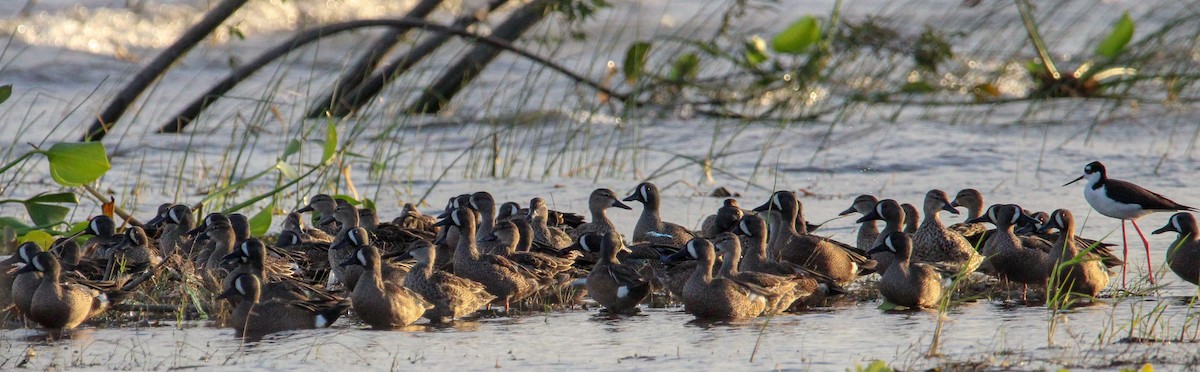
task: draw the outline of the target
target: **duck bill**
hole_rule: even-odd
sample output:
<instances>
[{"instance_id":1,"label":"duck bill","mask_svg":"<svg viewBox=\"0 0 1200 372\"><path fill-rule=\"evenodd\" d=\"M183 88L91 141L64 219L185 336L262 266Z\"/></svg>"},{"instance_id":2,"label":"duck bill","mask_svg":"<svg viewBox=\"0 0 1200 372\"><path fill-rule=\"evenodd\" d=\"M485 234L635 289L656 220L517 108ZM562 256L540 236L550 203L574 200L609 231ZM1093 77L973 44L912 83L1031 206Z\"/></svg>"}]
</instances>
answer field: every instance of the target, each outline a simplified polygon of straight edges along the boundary
<instances>
[{"instance_id":1,"label":"duck bill","mask_svg":"<svg viewBox=\"0 0 1200 372\"><path fill-rule=\"evenodd\" d=\"M612 205L614 207L620 208L623 209L629 210L633 209L629 206L614 198ZM628 201L628 198L625 200Z\"/></svg>"},{"instance_id":2,"label":"duck bill","mask_svg":"<svg viewBox=\"0 0 1200 372\"><path fill-rule=\"evenodd\" d=\"M838 216L844 216L852 214L857 212L857 210L852 206L847 209L839 213Z\"/></svg>"},{"instance_id":3,"label":"duck bill","mask_svg":"<svg viewBox=\"0 0 1200 372\"><path fill-rule=\"evenodd\" d=\"M1085 176L1082 176L1082 175L1077 178L1063 185L1064 187L1085 179Z\"/></svg>"},{"instance_id":4,"label":"duck bill","mask_svg":"<svg viewBox=\"0 0 1200 372\"><path fill-rule=\"evenodd\" d=\"M14 271L13 271L11 275L16 276L25 273L33 272L37 271L35 266L31 264L27 263L25 265L20 268Z\"/></svg>"},{"instance_id":5,"label":"duck bill","mask_svg":"<svg viewBox=\"0 0 1200 372\"><path fill-rule=\"evenodd\" d=\"M222 261L223 264L227 264L236 261L240 261L243 256L239 250L235 249L233 252L223 256Z\"/></svg>"},{"instance_id":6,"label":"duck bill","mask_svg":"<svg viewBox=\"0 0 1200 372\"><path fill-rule=\"evenodd\" d=\"M221 299L227 299L239 294L234 286L230 286L230 288L228 288L223 292L216 297L216 299L220 300Z\"/></svg>"},{"instance_id":7,"label":"duck bill","mask_svg":"<svg viewBox=\"0 0 1200 372\"><path fill-rule=\"evenodd\" d=\"M1045 233L1051 229L1056 228L1055 224L1051 222L1048 222L1036 229L1037 234L1038 233Z\"/></svg>"},{"instance_id":8,"label":"duck bill","mask_svg":"<svg viewBox=\"0 0 1200 372\"><path fill-rule=\"evenodd\" d=\"M307 205L297 210L294 212L301 213L305 213L309 212L314 211L314 209L311 205Z\"/></svg>"},{"instance_id":9,"label":"duck bill","mask_svg":"<svg viewBox=\"0 0 1200 372\"><path fill-rule=\"evenodd\" d=\"M877 253L890 252L890 250L886 247L887 246L882 244L877 246L876 246L871 249L867 252L868 255L872 255Z\"/></svg>"},{"instance_id":10,"label":"duck bill","mask_svg":"<svg viewBox=\"0 0 1200 372\"><path fill-rule=\"evenodd\" d=\"M987 223L991 222L989 218L985 215L986 216L981 216L974 219L971 219L964 222L971 223Z\"/></svg>"},{"instance_id":11,"label":"duck bill","mask_svg":"<svg viewBox=\"0 0 1200 372\"><path fill-rule=\"evenodd\" d=\"M157 227L166 219L161 215L159 215L150 220L143 224L147 227Z\"/></svg>"},{"instance_id":12,"label":"duck bill","mask_svg":"<svg viewBox=\"0 0 1200 372\"><path fill-rule=\"evenodd\" d=\"M863 223L871 221L882 220L882 216L875 210L873 210L857 220L856 219L856 223Z\"/></svg>"},{"instance_id":13,"label":"duck bill","mask_svg":"<svg viewBox=\"0 0 1200 372\"><path fill-rule=\"evenodd\" d=\"M318 221L317 226L325 226L337 220L332 216L322 216L322 218Z\"/></svg>"},{"instance_id":14,"label":"duck bill","mask_svg":"<svg viewBox=\"0 0 1200 372\"><path fill-rule=\"evenodd\" d=\"M956 215L960 214L960 213L951 202L948 202L944 200L941 200L943 204L942 210L946 211L952 214Z\"/></svg>"},{"instance_id":15,"label":"duck bill","mask_svg":"<svg viewBox=\"0 0 1200 372\"><path fill-rule=\"evenodd\" d=\"M1168 232L1179 232L1174 227L1172 223L1168 222L1169 223L1165 226L1161 228L1157 229L1152 232L1152 235L1160 234Z\"/></svg>"},{"instance_id":16,"label":"duck bill","mask_svg":"<svg viewBox=\"0 0 1200 372\"><path fill-rule=\"evenodd\" d=\"M771 209L772 205L771 201L767 200L769 201L753 209L752 210L752 211L757 212L762 212L767 211Z\"/></svg>"},{"instance_id":17,"label":"duck bill","mask_svg":"<svg viewBox=\"0 0 1200 372\"><path fill-rule=\"evenodd\" d=\"M1026 235L1031 234L1037 232L1041 232L1041 229L1035 224L1026 224L1014 230L1014 234ZM1049 226L1049 224L1047 224L1042 227Z\"/></svg>"},{"instance_id":18,"label":"duck bill","mask_svg":"<svg viewBox=\"0 0 1200 372\"><path fill-rule=\"evenodd\" d=\"M660 261L667 264L685 261L691 258L689 254L686 249L682 249L672 254L660 257Z\"/></svg>"},{"instance_id":19,"label":"duck bill","mask_svg":"<svg viewBox=\"0 0 1200 372\"><path fill-rule=\"evenodd\" d=\"M186 232L185 235L195 235L201 233L205 231L207 227L205 224L201 224L195 228Z\"/></svg>"},{"instance_id":20,"label":"duck bill","mask_svg":"<svg viewBox=\"0 0 1200 372\"><path fill-rule=\"evenodd\" d=\"M958 201L956 197L956 199L949 202L950 206L955 208L959 207L963 207L962 206Z\"/></svg>"},{"instance_id":21,"label":"duck bill","mask_svg":"<svg viewBox=\"0 0 1200 372\"><path fill-rule=\"evenodd\" d=\"M622 201L630 202L635 201L641 202L645 202L641 197L639 192L635 190L634 193L622 199Z\"/></svg>"}]
</instances>

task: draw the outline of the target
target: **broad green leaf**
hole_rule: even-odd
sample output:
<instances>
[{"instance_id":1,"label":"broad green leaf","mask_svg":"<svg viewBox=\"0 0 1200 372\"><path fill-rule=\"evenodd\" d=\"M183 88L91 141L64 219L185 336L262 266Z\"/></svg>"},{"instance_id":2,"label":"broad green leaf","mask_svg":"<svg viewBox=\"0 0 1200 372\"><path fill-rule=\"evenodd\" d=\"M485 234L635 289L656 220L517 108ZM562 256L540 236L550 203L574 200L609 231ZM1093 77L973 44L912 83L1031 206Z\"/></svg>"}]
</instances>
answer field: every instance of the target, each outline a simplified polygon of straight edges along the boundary
<instances>
[{"instance_id":1,"label":"broad green leaf","mask_svg":"<svg viewBox=\"0 0 1200 372\"><path fill-rule=\"evenodd\" d=\"M53 243L56 238L49 233L43 230L31 230L23 235L18 239L20 243L31 242L35 242L44 250L48 249Z\"/></svg>"},{"instance_id":2,"label":"broad green leaf","mask_svg":"<svg viewBox=\"0 0 1200 372\"><path fill-rule=\"evenodd\" d=\"M78 204L78 198L76 194L68 192L64 192L60 193L43 193L26 200L26 203L53 203L74 204Z\"/></svg>"},{"instance_id":3,"label":"broad green leaf","mask_svg":"<svg viewBox=\"0 0 1200 372\"><path fill-rule=\"evenodd\" d=\"M327 127L327 131L324 145L323 146L323 151L321 163L325 163L332 159L336 151L338 137L335 124L333 120L329 119Z\"/></svg>"},{"instance_id":4,"label":"broad green leaf","mask_svg":"<svg viewBox=\"0 0 1200 372\"><path fill-rule=\"evenodd\" d=\"M688 79L694 78L697 74L699 70L700 59L695 53L688 53L678 57L673 63L669 78L670 80L678 82Z\"/></svg>"},{"instance_id":5,"label":"broad green leaf","mask_svg":"<svg viewBox=\"0 0 1200 372\"><path fill-rule=\"evenodd\" d=\"M1109 59L1115 58L1122 53L1134 34L1135 24L1126 11L1113 27L1111 33L1096 46L1096 54Z\"/></svg>"},{"instance_id":6,"label":"broad green leaf","mask_svg":"<svg viewBox=\"0 0 1200 372\"><path fill-rule=\"evenodd\" d=\"M298 178L298 173L295 169L285 162L279 161L274 167L279 170L283 176L289 180Z\"/></svg>"},{"instance_id":7,"label":"broad green leaf","mask_svg":"<svg viewBox=\"0 0 1200 372\"><path fill-rule=\"evenodd\" d=\"M64 222L71 209L60 205L36 203L24 203L25 207L31 219L37 227L47 227Z\"/></svg>"},{"instance_id":8,"label":"broad green leaf","mask_svg":"<svg viewBox=\"0 0 1200 372\"><path fill-rule=\"evenodd\" d=\"M795 22L778 34L772 40L772 48L779 53L800 54L806 52L808 48L818 42L820 38L820 21L815 17L809 16L805 16Z\"/></svg>"},{"instance_id":9,"label":"broad green leaf","mask_svg":"<svg viewBox=\"0 0 1200 372\"><path fill-rule=\"evenodd\" d=\"M378 210L373 200L368 198L364 198L362 201L362 204L364 208L368 208L374 210Z\"/></svg>"},{"instance_id":10,"label":"broad green leaf","mask_svg":"<svg viewBox=\"0 0 1200 372\"><path fill-rule=\"evenodd\" d=\"M40 152L47 156L50 164L51 177L61 185L71 187L79 186L96 180L108 171L111 167L108 161L106 151L103 144L98 142L65 142L55 144L48 149Z\"/></svg>"},{"instance_id":11,"label":"broad green leaf","mask_svg":"<svg viewBox=\"0 0 1200 372\"><path fill-rule=\"evenodd\" d=\"M301 142L297 139L293 139L287 144L281 157L281 159L285 160L289 157L299 152L301 148Z\"/></svg>"},{"instance_id":12,"label":"broad green leaf","mask_svg":"<svg viewBox=\"0 0 1200 372\"><path fill-rule=\"evenodd\" d=\"M35 227L27 225L23 222L15 218L6 216L0 216L0 228L6 227L10 227L18 234L24 234L33 229Z\"/></svg>"},{"instance_id":13,"label":"broad green leaf","mask_svg":"<svg viewBox=\"0 0 1200 372\"><path fill-rule=\"evenodd\" d=\"M12 91L12 84L0 86L0 103L7 101L11 97Z\"/></svg>"},{"instance_id":14,"label":"broad green leaf","mask_svg":"<svg viewBox=\"0 0 1200 372\"><path fill-rule=\"evenodd\" d=\"M890 302L891 301L884 300L877 308L880 310L887 311L891 311L900 308L900 305L895 304Z\"/></svg>"},{"instance_id":15,"label":"broad green leaf","mask_svg":"<svg viewBox=\"0 0 1200 372\"><path fill-rule=\"evenodd\" d=\"M271 225L273 216L273 211L275 207L275 203L273 201L272 203L249 219L249 222L252 235L259 236L265 235L268 231Z\"/></svg>"},{"instance_id":16,"label":"broad green leaf","mask_svg":"<svg viewBox=\"0 0 1200 372\"><path fill-rule=\"evenodd\" d=\"M626 77L626 81L631 85L635 83L641 76L644 70L644 66L651 46L650 42L635 42L627 49L623 66L623 72Z\"/></svg>"},{"instance_id":17,"label":"broad green leaf","mask_svg":"<svg viewBox=\"0 0 1200 372\"><path fill-rule=\"evenodd\" d=\"M340 194L336 194L332 196L335 200L341 199L339 200L344 200L351 204L351 205L358 206L362 204L362 202L348 195Z\"/></svg>"},{"instance_id":18,"label":"broad green leaf","mask_svg":"<svg viewBox=\"0 0 1200 372\"><path fill-rule=\"evenodd\" d=\"M746 41L744 45L745 49L744 54L744 58L749 65L755 66L765 61L770 57L766 54L767 50L766 41L757 35L755 35Z\"/></svg>"}]
</instances>

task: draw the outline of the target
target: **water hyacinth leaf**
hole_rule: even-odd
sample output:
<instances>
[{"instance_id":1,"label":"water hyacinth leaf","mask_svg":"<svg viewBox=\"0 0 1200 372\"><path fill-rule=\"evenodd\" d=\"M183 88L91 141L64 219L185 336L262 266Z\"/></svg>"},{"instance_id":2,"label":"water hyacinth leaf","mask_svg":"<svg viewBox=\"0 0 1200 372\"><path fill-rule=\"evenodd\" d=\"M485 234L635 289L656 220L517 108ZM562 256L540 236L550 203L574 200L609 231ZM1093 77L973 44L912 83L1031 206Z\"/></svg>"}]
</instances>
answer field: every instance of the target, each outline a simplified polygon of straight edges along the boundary
<instances>
[{"instance_id":1,"label":"water hyacinth leaf","mask_svg":"<svg viewBox=\"0 0 1200 372\"><path fill-rule=\"evenodd\" d=\"M293 139L286 145L283 154L281 155L281 159L285 160L289 157L299 152L301 148L301 142L297 139Z\"/></svg>"},{"instance_id":2,"label":"water hyacinth leaf","mask_svg":"<svg viewBox=\"0 0 1200 372\"><path fill-rule=\"evenodd\" d=\"M671 71L668 78L673 81L678 82L695 77L699 71L700 59L695 53L687 53L680 56L673 62Z\"/></svg>"},{"instance_id":3,"label":"water hyacinth leaf","mask_svg":"<svg viewBox=\"0 0 1200 372\"><path fill-rule=\"evenodd\" d=\"M275 203L273 202L265 208L257 213L249 219L249 222L252 235L258 236L265 235L268 231L271 225L273 217L273 211L275 207Z\"/></svg>"},{"instance_id":4,"label":"water hyacinth leaf","mask_svg":"<svg viewBox=\"0 0 1200 372\"><path fill-rule=\"evenodd\" d=\"M626 77L626 81L631 85L635 83L641 76L644 70L644 66L652 44L648 42L636 42L627 49L623 66L623 72Z\"/></svg>"},{"instance_id":5,"label":"water hyacinth leaf","mask_svg":"<svg viewBox=\"0 0 1200 372\"><path fill-rule=\"evenodd\" d=\"M78 198L76 194L68 192L62 192L60 193L43 193L26 200L25 203L40 203L63 204L78 204Z\"/></svg>"},{"instance_id":6,"label":"water hyacinth leaf","mask_svg":"<svg viewBox=\"0 0 1200 372\"><path fill-rule=\"evenodd\" d=\"M780 53L797 54L801 54L807 51L807 49L818 42L820 38L820 22L816 17L810 16L805 16L795 22L778 34L772 40L772 49Z\"/></svg>"},{"instance_id":7,"label":"water hyacinth leaf","mask_svg":"<svg viewBox=\"0 0 1200 372\"><path fill-rule=\"evenodd\" d=\"M48 149L39 152L47 156L50 164L51 177L62 186L73 187L93 182L107 172L111 167L109 163L104 145L98 142L65 142L55 144Z\"/></svg>"},{"instance_id":8,"label":"water hyacinth leaf","mask_svg":"<svg viewBox=\"0 0 1200 372\"><path fill-rule=\"evenodd\" d=\"M31 242L37 243L44 250L48 248L53 244L55 237L51 234L43 230L30 230L18 239L20 243Z\"/></svg>"},{"instance_id":9,"label":"water hyacinth leaf","mask_svg":"<svg viewBox=\"0 0 1200 372\"><path fill-rule=\"evenodd\" d=\"M12 84L0 86L0 103L7 101L11 97L12 91Z\"/></svg>"},{"instance_id":10,"label":"water hyacinth leaf","mask_svg":"<svg viewBox=\"0 0 1200 372\"><path fill-rule=\"evenodd\" d=\"M330 119L328 123L326 135L321 161L323 163L330 161L333 157L336 151L338 136L334 122Z\"/></svg>"},{"instance_id":11,"label":"water hyacinth leaf","mask_svg":"<svg viewBox=\"0 0 1200 372\"><path fill-rule=\"evenodd\" d=\"M746 62L750 65L755 66L765 62L768 58L766 41L757 35L753 36L744 43L744 57Z\"/></svg>"},{"instance_id":12,"label":"water hyacinth leaf","mask_svg":"<svg viewBox=\"0 0 1200 372\"><path fill-rule=\"evenodd\" d=\"M1126 11L1116 23L1109 35L1098 44L1096 48L1096 54L1109 59L1115 58L1121 54L1132 38L1134 32L1135 24Z\"/></svg>"},{"instance_id":13,"label":"water hyacinth leaf","mask_svg":"<svg viewBox=\"0 0 1200 372\"><path fill-rule=\"evenodd\" d=\"M31 219L35 226L46 227L58 224L64 222L71 209L60 205L36 203L23 203Z\"/></svg>"}]
</instances>

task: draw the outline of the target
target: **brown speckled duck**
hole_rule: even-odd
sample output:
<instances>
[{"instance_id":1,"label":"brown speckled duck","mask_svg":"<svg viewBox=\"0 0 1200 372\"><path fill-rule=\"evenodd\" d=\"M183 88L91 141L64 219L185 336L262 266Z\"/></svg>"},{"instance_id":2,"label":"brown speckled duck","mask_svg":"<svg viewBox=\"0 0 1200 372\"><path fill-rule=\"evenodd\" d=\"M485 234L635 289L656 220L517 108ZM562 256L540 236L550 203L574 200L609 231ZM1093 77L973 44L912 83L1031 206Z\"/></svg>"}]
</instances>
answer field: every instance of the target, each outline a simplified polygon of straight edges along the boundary
<instances>
[{"instance_id":1,"label":"brown speckled duck","mask_svg":"<svg viewBox=\"0 0 1200 372\"><path fill-rule=\"evenodd\" d=\"M996 233L991 236L985 244L982 251L988 258L1000 279L1022 284L1024 300L1028 286L1044 287L1048 278L1046 267L1050 264L1050 259L1047 253L1040 250L1024 247L1013 231L1013 226L1017 224L1020 219L1033 219L1024 214L1019 206L1013 205L998 204L989 207L985 215L976 219L967 221L973 223L987 222L996 225Z\"/></svg>"},{"instance_id":2,"label":"brown speckled duck","mask_svg":"<svg viewBox=\"0 0 1200 372\"><path fill-rule=\"evenodd\" d=\"M872 254L891 254L896 257L891 263L892 267L882 274L879 283L880 294L891 303L911 308L937 308L941 298L942 292L942 276L932 267L911 261L912 243L906 233L896 231L888 234L882 239L882 244L871 250Z\"/></svg>"},{"instance_id":3,"label":"brown speckled duck","mask_svg":"<svg viewBox=\"0 0 1200 372\"><path fill-rule=\"evenodd\" d=\"M261 280L252 274L242 274L234 278L232 285L219 295L217 299L233 299L236 304L230 320L230 327L234 329L236 337L257 340L268 334L291 330L322 328L328 327L344 314L351 304L344 302L339 303L288 301L276 300L262 301L260 293Z\"/></svg>"},{"instance_id":4,"label":"brown speckled duck","mask_svg":"<svg viewBox=\"0 0 1200 372\"><path fill-rule=\"evenodd\" d=\"M435 323L449 322L476 312L495 299L482 284L434 268L432 263L436 261L437 250L430 242L416 242L407 254L415 259L416 263L409 274L405 277L404 286L412 290L431 303L433 307L427 310L423 316Z\"/></svg>"},{"instance_id":5,"label":"brown speckled duck","mask_svg":"<svg viewBox=\"0 0 1200 372\"><path fill-rule=\"evenodd\" d=\"M600 247L600 259L595 265L587 277L587 290L591 297L603 306L611 314L625 314L636 313L637 307L649 294L651 290L650 283L642 277L638 271L632 267L624 264L617 259L617 254L623 243L611 235L597 236ZM594 235L587 235L581 239L589 239Z\"/></svg>"},{"instance_id":6,"label":"brown speckled duck","mask_svg":"<svg viewBox=\"0 0 1200 372\"><path fill-rule=\"evenodd\" d=\"M875 269L875 263L858 252L852 247L821 237L796 231L795 226L800 224L794 222L800 214L800 206L795 194L789 191L779 191L774 193L769 201L754 210L766 214L771 227L768 243L768 254L779 259L798 264L833 279L840 284L848 283L859 275L860 270Z\"/></svg>"},{"instance_id":7,"label":"brown speckled duck","mask_svg":"<svg viewBox=\"0 0 1200 372\"><path fill-rule=\"evenodd\" d=\"M713 246L708 240L697 238L686 243L684 250L697 259L697 267L684 286L683 296L684 310L699 319L737 319L757 317L765 311L768 303L767 294L751 285L729 278L713 276L713 271L716 255Z\"/></svg>"},{"instance_id":8,"label":"brown speckled duck","mask_svg":"<svg viewBox=\"0 0 1200 372\"><path fill-rule=\"evenodd\" d=\"M582 224L568 232L573 240L577 241L581 235L592 233L600 235L605 234L619 233L613 224L608 218L606 214L606 209L614 207L628 210L632 209L620 201L612 190L604 188L600 188L593 191L590 195L588 201L588 205L591 216L591 221Z\"/></svg>"},{"instance_id":9,"label":"brown speckled duck","mask_svg":"<svg viewBox=\"0 0 1200 372\"><path fill-rule=\"evenodd\" d=\"M383 273L382 263L378 249L370 245L361 245L351 258L341 265L360 265L363 269L351 294L352 307L358 317L374 329L391 329L405 327L415 322L434 306L420 295L403 285L404 281L386 280Z\"/></svg>"},{"instance_id":10,"label":"brown speckled duck","mask_svg":"<svg viewBox=\"0 0 1200 372\"><path fill-rule=\"evenodd\" d=\"M869 250L874 247L875 241L879 235L879 231L877 226L875 220L869 220L861 223L856 236L856 247L864 251ZM859 213L865 216L876 208L878 200L875 196L863 194L856 197L849 208L839 213L839 216L845 216L855 213Z\"/></svg>"}]
</instances>

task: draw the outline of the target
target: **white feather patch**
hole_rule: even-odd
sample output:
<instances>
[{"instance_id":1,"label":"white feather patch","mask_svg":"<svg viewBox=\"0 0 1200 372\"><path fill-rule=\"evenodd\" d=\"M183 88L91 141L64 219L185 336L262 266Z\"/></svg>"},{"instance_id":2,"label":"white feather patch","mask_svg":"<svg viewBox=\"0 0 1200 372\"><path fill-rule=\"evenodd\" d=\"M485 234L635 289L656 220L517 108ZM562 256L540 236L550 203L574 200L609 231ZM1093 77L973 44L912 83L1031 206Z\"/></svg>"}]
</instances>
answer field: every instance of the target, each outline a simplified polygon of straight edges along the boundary
<instances>
[{"instance_id":1,"label":"white feather patch","mask_svg":"<svg viewBox=\"0 0 1200 372\"><path fill-rule=\"evenodd\" d=\"M620 286L617 290L617 296L620 298L625 298L629 295L629 291L628 286Z\"/></svg>"},{"instance_id":2,"label":"white feather patch","mask_svg":"<svg viewBox=\"0 0 1200 372\"><path fill-rule=\"evenodd\" d=\"M325 315L317 315L315 318L315 327L318 328L323 328L328 326L332 322L330 322L326 319Z\"/></svg>"}]
</instances>

